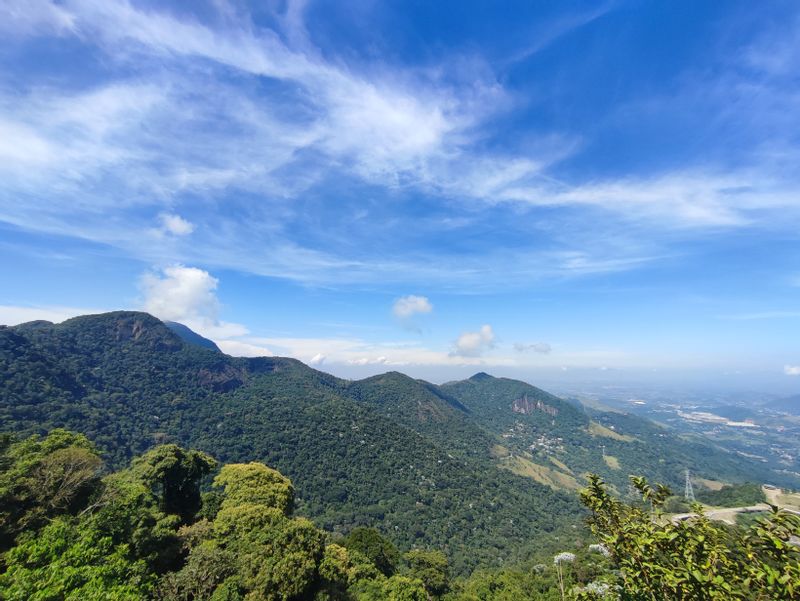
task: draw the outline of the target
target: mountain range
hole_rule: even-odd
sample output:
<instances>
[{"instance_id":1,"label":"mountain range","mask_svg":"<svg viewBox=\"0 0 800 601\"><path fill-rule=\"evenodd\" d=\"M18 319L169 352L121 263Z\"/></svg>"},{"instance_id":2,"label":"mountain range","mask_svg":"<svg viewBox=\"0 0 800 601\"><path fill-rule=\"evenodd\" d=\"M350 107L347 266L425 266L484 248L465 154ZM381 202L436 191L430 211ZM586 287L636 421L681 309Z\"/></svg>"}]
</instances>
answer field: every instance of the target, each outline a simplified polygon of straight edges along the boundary
<instances>
[{"instance_id":1,"label":"mountain range","mask_svg":"<svg viewBox=\"0 0 800 601\"><path fill-rule=\"evenodd\" d=\"M677 488L682 482L684 468L713 480L783 482L790 476L769 472L761 463L729 453L707 441L682 437L650 421L623 413L591 410L520 381L479 373L466 380L436 385L395 371L357 381L343 380L286 357L236 358L221 353L215 344L180 324L166 323L144 312L116 312L72 318L60 324L38 321L0 329L0 431L25 435L62 427L84 433L101 448L110 467L118 467L158 443L173 442L210 453L223 462L263 461L290 477L298 489L298 510L329 531L346 533L358 525L374 525L401 547L434 546L447 551L456 573L525 557L535 548L540 551L558 547L559 541L580 536L582 512L575 492L584 485L588 473L599 473L621 496L627 493L627 474L636 473Z\"/></svg>"}]
</instances>

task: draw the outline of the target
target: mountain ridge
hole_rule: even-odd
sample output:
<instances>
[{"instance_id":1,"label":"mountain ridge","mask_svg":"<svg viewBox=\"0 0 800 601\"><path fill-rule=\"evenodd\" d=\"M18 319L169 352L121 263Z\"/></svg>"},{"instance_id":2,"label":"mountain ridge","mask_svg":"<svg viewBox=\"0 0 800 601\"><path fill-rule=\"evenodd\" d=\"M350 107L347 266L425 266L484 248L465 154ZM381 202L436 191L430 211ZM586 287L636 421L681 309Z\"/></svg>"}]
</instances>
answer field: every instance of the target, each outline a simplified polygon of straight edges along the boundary
<instances>
[{"instance_id":1,"label":"mountain ridge","mask_svg":"<svg viewBox=\"0 0 800 601\"><path fill-rule=\"evenodd\" d=\"M208 452L223 462L263 461L292 477L297 489L299 510L329 530L346 532L358 525L376 525L404 549L420 544L445 548L458 572L504 559L522 558L531 547L530 535L541 539L577 520L581 510L576 500L540 484L496 469L486 448L468 449L433 434L440 429L430 420L418 420L416 415L383 415L375 403L381 386L370 380L357 384L368 400L354 400L352 383L313 369L292 358L235 358L184 342L157 319L137 312L115 312L34 328L0 328L0 430L29 434L63 426L86 434L99 445L114 466L124 465L130 457L159 443L174 442ZM398 374L387 378L452 416L461 413L417 381ZM455 419L445 430L453 433L462 427L476 433L476 427Z\"/></svg>"},{"instance_id":2,"label":"mountain ridge","mask_svg":"<svg viewBox=\"0 0 800 601\"><path fill-rule=\"evenodd\" d=\"M185 342L189 344L194 344L203 348L220 352L222 352L220 348L211 340L200 335L192 330L184 324L172 321L162 321L170 330L181 338Z\"/></svg>"},{"instance_id":3,"label":"mountain ridge","mask_svg":"<svg viewBox=\"0 0 800 601\"><path fill-rule=\"evenodd\" d=\"M588 472L597 472L623 492L628 473L641 473L674 485L686 465L707 476L731 475L743 466L752 472L757 466L675 438L659 438L637 422L637 436L626 436L627 421L603 414L589 416L583 409L527 383L480 372L468 379L439 386L395 371L351 382L312 368L295 359L279 357L237 358L185 341L161 321L146 313L123 311L75 318L58 324L34 323L0 329L0 430L38 434L54 427L64 427L88 434L117 466L158 443L174 442L211 453L223 462L263 461L290 476L297 486L300 511L330 530L346 532L358 525L375 525L406 549L419 544L442 547L454 558L456 571L524 555L532 537L542 541L580 519L581 510L575 496L561 491L579 489Z\"/></svg>"}]
</instances>

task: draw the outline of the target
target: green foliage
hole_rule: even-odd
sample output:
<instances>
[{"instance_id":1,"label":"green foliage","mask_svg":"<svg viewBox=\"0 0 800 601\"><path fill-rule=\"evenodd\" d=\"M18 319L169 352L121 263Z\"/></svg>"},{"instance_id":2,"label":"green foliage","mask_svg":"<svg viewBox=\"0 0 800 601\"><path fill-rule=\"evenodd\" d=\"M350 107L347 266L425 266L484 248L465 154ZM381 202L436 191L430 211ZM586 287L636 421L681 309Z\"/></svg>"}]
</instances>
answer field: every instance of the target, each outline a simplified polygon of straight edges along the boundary
<instances>
[{"instance_id":1,"label":"green foliage","mask_svg":"<svg viewBox=\"0 0 800 601\"><path fill-rule=\"evenodd\" d=\"M361 553L385 575L390 576L395 573L401 555L395 546L374 528L359 527L352 530L344 540L344 544L348 549Z\"/></svg>"},{"instance_id":2,"label":"green foliage","mask_svg":"<svg viewBox=\"0 0 800 601\"><path fill-rule=\"evenodd\" d=\"M671 495L664 501L664 511L667 513L686 513L691 511L690 504L683 499L685 498L675 495Z\"/></svg>"},{"instance_id":3,"label":"green foliage","mask_svg":"<svg viewBox=\"0 0 800 601\"><path fill-rule=\"evenodd\" d=\"M525 567L478 571L465 580L450 581L448 559L442 551L414 549L403 555L375 529L357 527L339 544L329 543L329 536L306 518L292 516L294 489L291 481L276 470L256 462L223 466L214 481L217 492L200 497L200 482L217 464L210 456L171 445L157 447L131 462L130 468L98 478L97 454L85 437L61 430L20 441L0 437L0 482L3 502L22 499L22 508L15 513L10 505L2 507L12 546L2 557L0 596L8 601L86 599L205 601L288 601L304 599L319 601L429 601L438 597L444 601L605 600L745 601L800 600L800 517L777 509L744 529L711 522L702 515L675 523L664 518L665 505L673 499L667 486L651 486L645 478L631 477L631 483L642 499L630 505L613 496L599 477L591 476L581 498L591 512L589 527L602 544L555 556L555 561ZM90 494L76 493L89 483Z\"/></svg>"},{"instance_id":4,"label":"green foliage","mask_svg":"<svg viewBox=\"0 0 800 601\"><path fill-rule=\"evenodd\" d=\"M408 552L404 555L404 559L408 566L408 575L421 581L429 595L439 597L447 592L449 588L449 569L447 557L440 551L435 550L429 551L416 549Z\"/></svg>"},{"instance_id":5,"label":"green foliage","mask_svg":"<svg viewBox=\"0 0 800 601\"><path fill-rule=\"evenodd\" d=\"M8 437L0 449L0 551L9 547L22 530L35 530L47 523L50 518L63 513L76 513L97 490L100 481L99 472L102 463L95 448L85 436L61 430L55 430L45 437L33 436L22 441L14 442Z\"/></svg>"},{"instance_id":6,"label":"green foliage","mask_svg":"<svg viewBox=\"0 0 800 601\"><path fill-rule=\"evenodd\" d=\"M179 571L166 574L161 580L157 596L165 601L191 601L197 599L211 599L229 578L233 577L236 573L236 557L234 553L211 542L203 542L193 547L186 563ZM234 588L238 591L239 586L233 588L233 580L227 584L225 594L230 595Z\"/></svg>"},{"instance_id":7,"label":"green foliage","mask_svg":"<svg viewBox=\"0 0 800 601\"><path fill-rule=\"evenodd\" d=\"M518 456L527 457L547 467L552 467L551 458L566 466L574 474L597 473L619 491L625 491L628 485L627 476L630 472L644 473L652 479L676 486L682 485L683 473L688 466L694 474L736 481L746 476L777 481L779 477L754 461L741 456L735 457L706 443L681 437L645 419L623 413L587 412L582 408L526 383L506 378L496 378L486 374L477 374L466 380L448 383L438 387L440 393L459 402L468 408L474 421L498 436L503 435L502 445ZM589 418L615 433L627 435L614 437L591 435ZM606 455L616 458L621 468L616 470L604 461L603 446ZM529 446L542 439L549 446ZM783 481L791 485L793 478L784 476Z\"/></svg>"},{"instance_id":8,"label":"green foliage","mask_svg":"<svg viewBox=\"0 0 800 601\"><path fill-rule=\"evenodd\" d=\"M98 600L102 599L145 600L156 582L156 575L149 570L145 561L133 558L128 545L114 543L113 539L94 528L82 526L69 519L57 518L37 535L28 537L18 546L9 551L4 559L8 570L0 576L0 588L3 600L12 601L77 599Z\"/></svg>"},{"instance_id":9,"label":"green foliage","mask_svg":"<svg viewBox=\"0 0 800 601\"><path fill-rule=\"evenodd\" d=\"M374 557L385 571L398 571L399 552L374 529L355 528L346 542L351 548L329 542L329 536L306 518L292 516L294 489L290 480L275 470L256 462L223 466L214 481L217 492L203 499L199 492L200 481L217 464L209 455L163 444L132 460L130 468L109 474L96 483L96 491L79 505L50 506L45 498L29 499L25 515L53 511L48 524L40 528L34 520L16 520L19 541L1 557L0 598L10 601L114 600L209 601L369 601L374 600L427 601L444 593L448 585L447 558L439 551L411 551L406 556L406 571L386 577L369 557ZM63 461L47 463L49 457L63 458L65 449L93 450L84 437L58 430L43 439L36 437L20 442L0 438L5 480L24 474L25 467L45 464L63 479Z\"/></svg>"},{"instance_id":10,"label":"green foliage","mask_svg":"<svg viewBox=\"0 0 800 601\"><path fill-rule=\"evenodd\" d=\"M299 596L312 588L317 582L317 569L324 553L324 535L309 521L303 518L292 519L285 516L280 510L256 504L223 507L214 522L213 539L219 545L235 553L237 575L242 585L255 599L289 599Z\"/></svg>"},{"instance_id":11,"label":"green foliage","mask_svg":"<svg viewBox=\"0 0 800 601\"><path fill-rule=\"evenodd\" d=\"M785 600L800 599L800 549L790 541L800 534L800 518L790 513L775 511L767 517L759 520L743 534L712 522L702 515L675 523L662 517L663 505L670 492L663 486L652 487L642 478L630 478L633 485L639 492L647 506L628 505L610 495L600 477L592 476L588 488L582 492L582 499L592 513L590 524L592 530L609 550L621 572L619 583L625 599L718 600ZM693 507L700 514L700 505Z\"/></svg>"},{"instance_id":12,"label":"green foliage","mask_svg":"<svg viewBox=\"0 0 800 601\"><path fill-rule=\"evenodd\" d=\"M351 594L354 601L428 601L428 596L421 581L400 575L393 575L392 577L369 581L358 582L351 590Z\"/></svg>"},{"instance_id":13,"label":"green foliage","mask_svg":"<svg viewBox=\"0 0 800 601\"><path fill-rule=\"evenodd\" d=\"M718 490L700 490L696 492L696 497L699 502L714 506L729 507L735 507L750 506L766 502L766 498L760 485L753 483L743 483L745 484L727 485Z\"/></svg>"},{"instance_id":14,"label":"green foliage","mask_svg":"<svg viewBox=\"0 0 800 601\"><path fill-rule=\"evenodd\" d=\"M264 480L241 478L241 466L233 466L222 478L232 493L213 522L203 521L180 529L181 523L193 518L200 505L199 481L215 464L209 456L169 445L155 448L132 462L131 468L104 477L95 494L79 507L55 506L50 498L32 496L30 481L6 491L5 499L25 499L26 506L22 516L56 514L51 522L37 533L37 520L23 518L5 523L20 530L20 543L4 555L5 570L0 579L3 599L151 599L160 574L164 574L158 593L168 599L232 598L249 590L253 599L288 599L300 596L317 581L317 566L324 550L324 536L308 520L287 518L289 481L261 465L257 473L268 473L282 509L249 503L235 503L238 498L264 499ZM56 483L47 468L65 481L65 451L91 449L84 437L58 431L41 440L35 437L21 443L6 443L2 464L7 485L31 470L35 482ZM182 546L189 548L188 560L184 561ZM250 496L246 492L248 482L253 487ZM81 510L72 517L67 509Z\"/></svg>"},{"instance_id":15,"label":"green foliage","mask_svg":"<svg viewBox=\"0 0 800 601\"><path fill-rule=\"evenodd\" d=\"M618 414L595 414L592 419L629 437L600 439L589 432L590 417L580 408L522 382L480 374L465 381L436 386L394 372L352 383L314 370L294 360L279 358L239 359L185 343L158 320L143 313L119 312L73 319L57 325L41 322L0 329L0 426L26 435L64 426L82 431L117 469L160 443L173 443L207 452L229 465L257 461L274 467L294 483L289 505L328 531L345 534L360 526L375 527L402 551L417 547L439 548L448 556L453 574L467 574L477 566L495 566L559 548L580 536L581 507L574 497L501 469L502 461L490 455L490 448L502 443L512 455L560 470L579 481L589 471L599 472L620 492L627 487L626 474L633 468L674 485L687 465L699 474L722 477L739 472L756 477L762 467L675 436L645 420ZM194 485L184 488L173 468L193 482L196 473L206 473L202 458L174 457L174 448L140 465L142 483L158 501L158 510L185 523L201 504L201 516L213 522L224 501L223 486L198 498ZM563 450L545 451L528 448L539 438L560 439ZM75 508L99 491L89 485L73 498ZM619 460L622 469L614 470L603 461L600 445ZM63 507L54 507L30 518L40 526ZM166 477L177 488L166 492L159 477ZM16 534L9 530L1 544L11 545ZM519 400L527 402L525 413L512 409ZM44 505L31 501L41 512Z\"/></svg>"},{"instance_id":16,"label":"green foliage","mask_svg":"<svg viewBox=\"0 0 800 601\"><path fill-rule=\"evenodd\" d=\"M294 599L395 599L399 601L428 599L422 578L437 594L446 587L446 560L441 553L411 554L409 576L395 575L388 579L378 570L394 571L399 555L396 549L374 529L356 528L345 542L349 547L325 543L325 535L308 520L291 516L293 489L290 481L278 472L258 463L225 465L214 480L215 486L224 487L223 502L213 521L202 520L180 532L189 553L183 569L163 577L159 591L161 598L179 600L214 599L224 587L226 596L239 595L244 599L274 601Z\"/></svg>"},{"instance_id":17,"label":"green foliage","mask_svg":"<svg viewBox=\"0 0 800 601\"><path fill-rule=\"evenodd\" d=\"M561 601L556 574L552 565L536 564L527 568L521 567L508 567L491 570L478 570L465 580L457 581L453 584L453 591L444 597L447 601ZM568 582L573 583L572 574L568 574Z\"/></svg>"},{"instance_id":18,"label":"green foliage","mask_svg":"<svg viewBox=\"0 0 800 601\"><path fill-rule=\"evenodd\" d=\"M224 487L224 499L221 508L232 507L245 503L251 503L277 509L287 515L292 512L294 501L294 489L290 480L277 471L259 463L252 462L248 464L230 464L223 467L219 474L214 480L214 485L218 487Z\"/></svg>"},{"instance_id":19,"label":"green foliage","mask_svg":"<svg viewBox=\"0 0 800 601\"><path fill-rule=\"evenodd\" d=\"M160 508L164 513L178 515L186 522L201 508L200 484L201 479L216 467L216 461L204 453L196 451L186 451L173 443L154 448L132 462L131 471L134 478L151 487L152 492L160 499Z\"/></svg>"},{"instance_id":20,"label":"green foliage","mask_svg":"<svg viewBox=\"0 0 800 601\"><path fill-rule=\"evenodd\" d=\"M158 573L166 571L175 565L175 559L179 546L176 532L181 523L180 516L163 513L159 508L161 503L146 484L137 479L127 470L109 475L103 479L103 491L97 500L85 509L76 527L96 531L100 536L109 537L114 544L127 546L131 559L144 560L151 569Z\"/></svg>"},{"instance_id":21,"label":"green foliage","mask_svg":"<svg viewBox=\"0 0 800 601\"><path fill-rule=\"evenodd\" d=\"M154 492L149 472L142 474L140 461L133 468L107 476L102 481L97 492L74 518L64 511L39 533L33 527L22 535L20 544L9 551L4 558L7 570L0 578L0 585L10 599L107 599L145 599L152 590L159 574L175 566L180 560L177 533L181 520L179 516L164 513L161 508L169 505L163 498L164 491L175 490L176 483L162 478L161 497ZM57 431L56 436L69 441L70 436ZM161 449L155 449L150 457L159 455ZM180 479L183 485L190 485L185 479Z\"/></svg>"},{"instance_id":22,"label":"green foliage","mask_svg":"<svg viewBox=\"0 0 800 601\"><path fill-rule=\"evenodd\" d=\"M399 575L395 575L388 579L384 584L382 590L382 598L391 601L427 601L428 597L422 582L413 578Z\"/></svg>"}]
</instances>

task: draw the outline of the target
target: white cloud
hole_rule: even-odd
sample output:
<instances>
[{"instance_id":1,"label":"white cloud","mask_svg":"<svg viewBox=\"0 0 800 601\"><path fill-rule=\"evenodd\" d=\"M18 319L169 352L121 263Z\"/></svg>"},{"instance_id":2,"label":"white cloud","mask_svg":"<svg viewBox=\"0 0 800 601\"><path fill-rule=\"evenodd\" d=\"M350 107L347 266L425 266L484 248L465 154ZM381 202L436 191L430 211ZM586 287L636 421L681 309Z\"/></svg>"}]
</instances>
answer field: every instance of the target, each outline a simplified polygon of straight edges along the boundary
<instances>
[{"instance_id":1,"label":"white cloud","mask_svg":"<svg viewBox=\"0 0 800 601\"><path fill-rule=\"evenodd\" d=\"M353 365L361 366L370 365L384 365L389 362L386 356L380 356L378 357L362 357L355 359L351 359L347 361L348 364Z\"/></svg>"},{"instance_id":2,"label":"white cloud","mask_svg":"<svg viewBox=\"0 0 800 601\"><path fill-rule=\"evenodd\" d=\"M324 357L325 365L369 365L404 366L413 365L515 365L515 360L505 357L495 357L489 358L455 356L446 352L405 341L373 342L355 338L290 338L252 337L244 339L249 343L266 346L277 355L293 357L312 365L320 355Z\"/></svg>"},{"instance_id":3,"label":"white cloud","mask_svg":"<svg viewBox=\"0 0 800 601\"><path fill-rule=\"evenodd\" d=\"M325 361L326 360L326 356L322 353L318 353L312 357L309 361L309 365L318 366L322 365Z\"/></svg>"},{"instance_id":4,"label":"white cloud","mask_svg":"<svg viewBox=\"0 0 800 601\"><path fill-rule=\"evenodd\" d=\"M496 202L524 203L533 206L588 207L619 215L631 221L643 221L658 228L719 227L738 227L750 225L759 211L796 207L796 197L791 186L775 177L767 165L742 169L735 173L704 171L673 171L650 177L632 177L620 179L599 180L572 185L534 178L537 173L534 168L520 172L518 179L508 178L491 189L491 197Z\"/></svg>"},{"instance_id":5,"label":"white cloud","mask_svg":"<svg viewBox=\"0 0 800 601\"><path fill-rule=\"evenodd\" d=\"M409 318L416 314L426 314L432 312L433 306L426 296L407 295L396 300L393 306L393 312L396 317L403 319Z\"/></svg>"},{"instance_id":6,"label":"white cloud","mask_svg":"<svg viewBox=\"0 0 800 601\"><path fill-rule=\"evenodd\" d=\"M180 265L174 265L165 268L159 273L150 272L143 275L140 281L140 287L143 294L143 306L144 310L164 320L181 322L201 334L215 340L242 336L248 334L248 329L240 324L219 321L220 304L216 294L218 280L202 269Z\"/></svg>"},{"instance_id":7,"label":"white cloud","mask_svg":"<svg viewBox=\"0 0 800 601\"><path fill-rule=\"evenodd\" d=\"M144 309L160 318L173 321L189 320L205 320L216 323L220 306L215 292L218 285L218 280L202 269L180 265L173 265L163 269L161 273L147 273L141 277L141 288L144 295Z\"/></svg>"},{"instance_id":8,"label":"white cloud","mask_svg":"<svg viewBox=\"0 0 800 601\"><path fill-rule=\"evenodd\" d=\"M56 152L51 143L32 128L20 123L11 122L4 120L0 120L0 159L7 164L16 164L22 168L26 166L37 166L49 163L56 157Z\"/></svg>"},{"instance_id":9,"label":"white cloud","mask_svg":"<svg viewBox=\"0 0 800 601\"><path fill-rule=\"evenodd\" d=\"M780 32L771 31L746 49L744 56L745 63L774 77L781 77L786 76L793 77L800 65L800 50L796 42L800 33L800 16L793 19L779 24Z\"/></svg>"},{"instance_id":10,"label":"white cloud","mask_svg":"<svg viewBox=\"0 0 800 601\"><path fill-rule=\"evenodd\" d=\"M800 376L800 366L785 365L784 367L784 371L785 375L792 376Z\"/></svg>"},{"instance_id":11,"label":"white cloud","mask_svg":"<svg viewBox=\"0 0 800 601\"><path fill-rule=\"evenodd\" d=\"M4 0L0 5L0 30L9 35L16 35L40 32L48 32L61 33L74 30L74 16L67 10L59 4L45 0Z\"/></svg>"},{"instance_id":12,"label":"white cloud","mask_svg":"<svg viewBox=\"0 0 800 601\"><path fill-rule=\"evenodd\" d=\"M252 344L238 340L215 340L218 347L226 354L239 357L250 357L273 356L273 352L267 348L262 346Z\"/></svg>"},{"instance_id":13,"label":"white cloud","mask_svg":"<svg viewBox=\"0 0 800 601\"><path fill-rule=\"evenodd\" d=\"M67 319L81 315L102 313L104 310L96 309L54 306L22 306L0 305L0 324L5 325L15 325L26 322L38 320L43 320L55 323L59 323Z\"/></svg>"},{"instance_id":14,"label":"white cloud","mask_svg":"<svg viewBox=\"0 0 800 601\"><path fill-rule=\"evenodd\" d=\"M162 213L159 215L160 229L163 233L171 234L177 236L185 236L191 234L195 228L194 224L176 214Z\"/></svg>"},{"instance_id":15,"label":"white cloud","mask_svg":"<svg viewBox=\"0 0 800 601\"><path fill-rule=\"evenodd\" d=\"M552 348L550 344L543 342L538 342L534 343L514 343L514 349L519 352L523 352L532 351L536 353L547 354L551 352Z\"/></svg>"},{"instance_id":16,"label":"white cloud","mask_svg":"<svg viewBox=\"0 0 800 601\"><path fill-rule=\"evenodd\" d=\"M443 153L446 137L470 126L479 107L492 107L485 99L500 92L496 86L477 81L457 95L445 87L417 80L404 85L395 77L360 77L352 71L323 59L314 47L295 49L286 44L272 31L255 28L249 20L230 21L225 28L212 29L196 21L178 20L165 11L142 11L128 3L112 0L79 0L66 3L79 30L100 42L111 55L123 55L132 51L169 60L201 58L250 74L285 82L304 92L301 100L314 120L303 119L303 131L313 132L313 141L317 148L338 158L349 157L354 168L364 176L382 178L406 171L419 172L419 161ZM292 15L297 25L300 13Z\"/></svg>"},{"instance_id":17,"label":"white cloud","mask_svg":"<svg viewBox=\"0 0 800 601\"><path fill-rule=\"evenodd\" d=\"M481 327L477 332L465 332L460 335L455 343L455 347L451 354L466 357L475 357L479 356L485 351L494 347L495 336L491 326L487 324Z\"/></svg>"},{"instance_id":18,"label":"white cloud","mask_svg":"<svg viewBox=\"0 0 800 601\"><path fill-rule=\"evenodd\" d=\"M638 365L637 361L644 361L643 365L647 365L647 358L617 350L606 349L586 350L559 349L558 357L549 354L530 358L523 354L494 352L490 354L476 355L458 354L433 345L428 346L406 340L400 341L370 341L358 338L307 338L261 337L250 336L241 339L250 344L267 348L276 355L296 358L308 364L319 365L315 360L324 355L324 365L335 371L336 366L384 366L388 369L412 366L476 366L491 367L495 366L523 368L528 367L550 367L557 369L566 364L572 367L599 367L605 365L617 367ZM476 334L484 340L484 351L489 347L485 343L488 339L494 339L494 333L484 327Z\"/></svg>"}]
</instances>

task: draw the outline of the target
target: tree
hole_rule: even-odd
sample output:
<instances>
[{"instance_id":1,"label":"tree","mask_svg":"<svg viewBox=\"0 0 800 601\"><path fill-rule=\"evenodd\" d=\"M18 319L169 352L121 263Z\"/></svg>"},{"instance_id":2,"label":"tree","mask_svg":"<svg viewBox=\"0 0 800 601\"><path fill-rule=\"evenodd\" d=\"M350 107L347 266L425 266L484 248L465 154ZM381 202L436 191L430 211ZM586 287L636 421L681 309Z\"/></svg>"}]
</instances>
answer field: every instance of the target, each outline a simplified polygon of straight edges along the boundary
<instances>
[{"instance_id":1,"label":"tree","mask_svg":"<svg viewBox=\"0 0 800 601\"><path fill-rule=\"evenodd\" d=\"M81 510L99 487L102 462L93 444L83 435L56 429L43 438L35 435L21 441L14 442L8 437L0 448L0 551L9 547L17 535L24 530L35 530L46 524L49 519L62 514L74 514Z\"/></svg>"},{"instance_id":2,"label":"tree","mask_svg":"<svg viewBox=\"0 0 800 601\"><path fill-rule=\"evenodd\" d=\"M202 478L216 468L216 461L205 453L193 450L187 451L174 444L168 444L156 447L133 461L131 467L131 472L134 477L149 486L159 500L160 508L164 513L178 515L184 523L189 521L201 507L200 483Z\"/></svg>"},{"instance_id":3,"label":"tree","mask_svg":"<svg viewBox=\"0 0 800 601\"><path fill-rule=\"evenodd\" d=\"M408 576L395 575L388 579L385 583L382 590L383 598L389 601L427 601L428 597L423 584L420 580L408 577Z\"/></svg>"},{"instance_id":4,"label":"tree","mask_svg":"<svg viewBox=\"0 0 800 601\"><path fill-rule=\"evenodd\" d=\"M6 572L0 576L0 587L2 598L8 601L27 601L31 599L55 600L60 599L116 599L127 601L147 599L156 579L156 575L149 571L145 561L132 559L127 545L115 545L111 539L90 528L81 528L74 523L74 519L58 518L34 537L26 537L22 543L8 552L5 558Z\"/></svg>"},{"instance_id":5,"label":"tree","mask_svg":"<svg viewBox=\"0 0 800 601\"><path fill-rule=\"evenodd\" d=\"M400 553L392 543L381 535L375 528L358 527L353 529L345 539L344 544L348 549L358 551L366 557L386 576L391 576L396 570L400 557Z\"/></svg>"},{"instance_id":6,"label":"tree","mask_svg":"<svg viewBox=\"0 0 800 601\"><path fill-rule=\"evenodd\" d=\"M224 499L222 503L222 508L234 506L245 503L251 503L278 509L287 516L292 512L294 504L294 489L290 480L277 471L260 463L253 462L245 464L229 464L224 466L214 481L214 487L224 487Z\"/></svg>"},{"instance_id":7,"label":"tree","mask_svg":"<svg viewBox=\"0 0 800 601\"><path fill-rule=\"evenodd\" d=\"M416 550L407 554L408 573L385 576L359 547L380 560L386 570L395 571L399 557L397 550L373 529L357 529L351 533L351 548L327 543L328 536L307 519L292 516L294 490L290 479L260 463L226 465L213 481L217 492L202 499L199 490L201 480L216 464L205 454L171 445L157 447L132 461L130 468L112 473L96 481L90 495L78 503L76 493L93 476L96 463L87 439L61 430L46 438L16 442L0 437L0 481L5 499L24 499L23 519L7 522L17 527L17 544L3 555L3 570L0 574L0 596L10 601L70 599L140 601L297 601L425 601L446 591L448 566L442 553ZM44 526L26 516L46 515L54 513ZM14 482L10 474L22 477L31 467L30 481Z\"/></svg>"},{"instance_id":8,"label":"tree","mask_svg":"<svg viewBox=\"0 0 800 601\"><path fill-rule=\"evenodd\" d=\"M421 581L429 594L433 596L438 597L446 593L449 588L449 569L447 557L439 550L429 551L416 549L408 552L403 556L408 566L408 575Z\"/></svg>"},{"instance_id":9,"label":"tree","mask_svg":"<svg viewBox=\"0 0 800 601\"><path fill-rule=\"evenodd\" d=\"M352 562L342 548L326 551L324 534L308 519L291 517L294 494L291 481L278 472L259 463L225 465L214 480L215 487L222 488L222 502L212 521L203 520L181 531L182 538L188 544L189 554L186 564L181 570L164 578L159 589L163 599L192 600L244 597L250 601L279 601L310 597L315 591L326 588L331 591L346 590Z\"/></svg>"}]
</instances>

